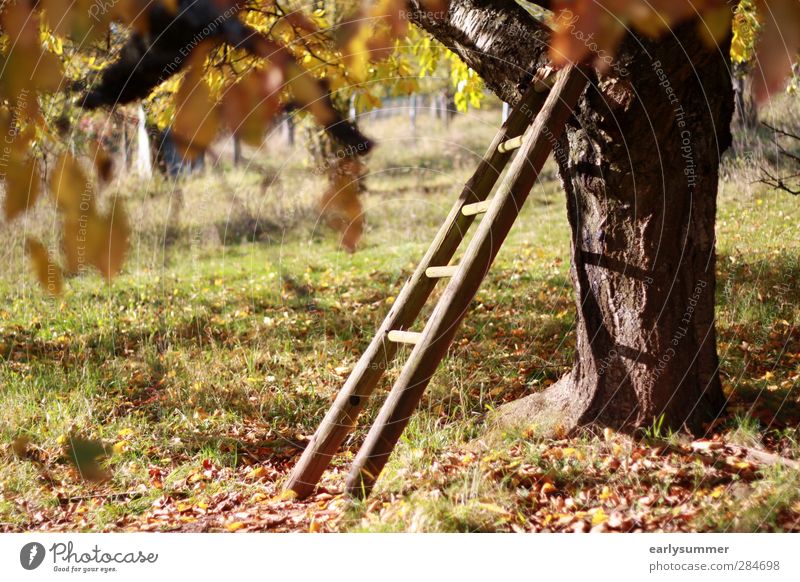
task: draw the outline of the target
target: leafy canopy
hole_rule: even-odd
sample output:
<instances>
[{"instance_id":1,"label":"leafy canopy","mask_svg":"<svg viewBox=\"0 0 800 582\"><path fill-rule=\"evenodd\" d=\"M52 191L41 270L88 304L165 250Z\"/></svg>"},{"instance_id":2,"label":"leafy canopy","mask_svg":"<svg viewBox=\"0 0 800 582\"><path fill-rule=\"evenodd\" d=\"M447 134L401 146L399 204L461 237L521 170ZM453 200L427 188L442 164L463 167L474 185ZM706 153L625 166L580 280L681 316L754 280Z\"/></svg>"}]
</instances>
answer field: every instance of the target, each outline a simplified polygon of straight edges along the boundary
<instances>
[{"instance_id":1,"label":"leafy canopy","mask_svg":"<svg viewBox=\"0 0 800 582\"><path fill-rule=\"evenodd\" d=\"M267 127L282 110L295 109L313 118L352 159L332 165L330 186L322 200L332 214L328 222L343 232L343 245L354 250L362 229L356 182L365 167L354 158L369 151L373 143L339 113L342 103L351 102L360 110L378 106L387 90L407 94L419 90L418 77L440 72L443 62L458 89L455 102L462 108L480 103L481 83L475 73L407 22L411 13L404 0L333 0L306 5L290 0L5 0L0 7L0 130L5 136L0 168L5 191L4 214L12 222L36 204L46 190L58 210L61 242L56 254L34 239L27 246L38 278L48 293L60 293L63 273L75 273L91 266L110 279L121 270L131 231L120 199L100 207L97 191L111 174L111 160L95 138L77 146L71 127L83 126L92 109L104 107L118 113L126 103L144 102L150 118L161 128L170 127L184 155L192 159L208 147L222 129L233 133L246 143L259 144ZM550 54L555 64L594 59L602 70L601 54L612 54L628 30L651 36L666 34L673 25L692 19L709 42L717 42L733 32L731 54L733 61L754 63L757 89L762 97L782 86L800 50L800 3L795 0L744 0L740 3L717 0L558 0L533 3L550 9L549 22L554 31ZM447 0L421 0L420 7L441 18L448 11ZM45 175L43 161L54 159ZM379 81L392 78L391 89ZM89 158L92 169L78 158Z\"/></svg>"}]
</instances>

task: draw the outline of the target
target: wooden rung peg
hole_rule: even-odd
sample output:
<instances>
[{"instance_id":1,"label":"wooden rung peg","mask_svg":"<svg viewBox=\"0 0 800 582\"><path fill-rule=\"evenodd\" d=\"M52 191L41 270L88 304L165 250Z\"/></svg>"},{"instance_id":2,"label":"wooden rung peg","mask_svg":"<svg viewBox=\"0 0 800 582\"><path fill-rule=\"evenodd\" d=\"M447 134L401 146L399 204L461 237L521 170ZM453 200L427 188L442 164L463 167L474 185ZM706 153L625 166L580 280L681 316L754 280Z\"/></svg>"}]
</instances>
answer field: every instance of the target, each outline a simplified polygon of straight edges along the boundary
<instances>
[{"instance_id":1,"label":"wooden rung peg","mask_svg":"<svg viewBox=\"0 0 800 582\"><path fill-rule=\"evenodd\" d=\"M517 149L522 145L523 135L521 135L501 143L498 147L498 151L501 153L506 153Z\"/></svg>"},{"instance_id":2,"label":"wooden rung peg","mask_svg":"<svg viewBox=\"0 0 800 582\"><path fill-rule=\"evenodd\" d=\"M549 91L553 86L555 82L557 75L558 71L551 71L545 78L538 80L534 83L534 91L538 93L544 93Z\"/></svg>"},{"instance_id":3,"label":"wooden rung peg","mask_svg":"<svg viewBox=\"0 0 800 582\"><path fill-rule=\"evenodd\" d=\"M428 278L442 278L453 277L459 269L457 265L452 266L442 266L430 267L426 269L425 273Z\"/></svg>"},{"instance_id":4,"label":"wooden rung peg","mask_svg":"<svg viewBox=\"0 0 800 582\"><path fill-rule=\"evenodd\" d=\"M388 340L398 343L416 344L420 342L423 333L397 330L391 330L388 334Z\"/></svg>"},{"instance_id":5,"label":"wooden rung peg","mask_svg":"<svg viewBox=\"0 0 800 582\"><path fill-rule=\"evenodd\" d=\"M485 200L480 202L464 205L462 208L462 214L466 216L472 216L484 213L488 210L490 204L490 200Z\"/></svg>"}]
</instances>

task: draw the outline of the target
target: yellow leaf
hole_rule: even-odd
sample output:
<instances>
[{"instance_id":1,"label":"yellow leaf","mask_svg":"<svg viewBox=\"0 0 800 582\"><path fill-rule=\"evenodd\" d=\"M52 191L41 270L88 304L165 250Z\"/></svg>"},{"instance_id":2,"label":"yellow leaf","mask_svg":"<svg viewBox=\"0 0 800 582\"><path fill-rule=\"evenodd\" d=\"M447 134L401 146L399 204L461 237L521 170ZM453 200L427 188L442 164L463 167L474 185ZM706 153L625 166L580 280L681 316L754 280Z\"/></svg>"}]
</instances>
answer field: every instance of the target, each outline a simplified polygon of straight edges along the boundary
<instances>
[{"instance_id":1,"label":"yellow leaf","mask_svg":"<svg viewBox=\"0 0 800 582\"><path fill-rule=\"evenodd\" d=\"M592 525L595 526L600 524L608 520L608 516L601 507L592 516Z\"/></svg>"},{"instance_id":2,"label":"yellow leaf","mask_svg":"<svg viewBox=\"0 0 800 582\"><path fill-rule=\"evenodd\" d=\"M106 215L102 216L95 215L91 217L88 226L88 234L91 238L93 246L89 250L92 263L100 272L103 276L110 280L118 273L122 266L128 247L130 232L127 216L121 202L117 201L115 208L110 209Z\"/></svg>"},{"instance_id":3,"label":"yellow leaf","mask_svg":"<svg viewBox=\"0 0 800 582\"><path fill-rule=\"evenodd\" d=\"M253 480L259 480L264 478L268 475L266 470L263 466L252 469L247 475L247 478Z\"/></svg>"},{"instance_id":4,"label":"yellow leaf","mask_svg":"<svg viewBox=\"0 0 800 582\"><path fill-rule=\"evenodd\" d=\"M89 148L94 167L100 182L104 184L110 181L113 175L113 169L114 165L112 159L98 141L90 142Z\"/></svg>"},{"instance_id":5,"label":"yellow leaf","mask_svg":"<svg viewBox=\"0 0 800 582\"><path fill-rule=\"evenodd\" d=\"M733 15L731 9L725 5L721 5L705 11L697 22L700 36L710 48L716 48L726 37L731 32L731 28Z\"/></svg>"},{"instance_id":6,"label":"yellow leaf","mask_svg":"<svg viewBox=\"0 0 800 582\"><path fill-rule=\"evenodd\" d=\"M556 492L557 490L556 486L553 484L548 482L543 485L541 489L541 493L545 495L549 495Z\"/></svg>"},{"instance_id":7,"label":"yellow leaf","mask_svg":"<svg viewBox=\"0 0 800 582\"><path fill-rule=\"evenodd\" d=\"M5 218L10 221L33 206L37 200L39 195L40 179L37 165L34 159L28 158L17 160L15 155L9 160L5 178L6 192L4 203Z\"/></svg>"},{"instance_id":8,"label":"yellow leaf","mask_svg":"<svg viewBox=\"0 0 800 582\"><path fill-rule=\"evenodd\" d=\"M61 89L63 74L63 69L61 63L56 55L48 52L41 52L35 69L33 73L32 82L35 88L42 91L51 92L57 91Z\"/></svg>"},{"instance_id":9,"label":"yellow leaf","mask_svg":"<svg viewBox=\"0 0 800 582\"><path fill-rule=\"evenodd\" d=\"M20 458L25 458L27 453L30 442L29 438L23 435L18 437L12 441L12 449L15 455Z\"/></svg>"},{"instance_id":10,"label":"yellow leaf","mask_svg":"<svg viewBox=\"0 0 800 582\"><path fill-rule=\"evenodd\" d=\"M575 448L567 447L562 450L563 455L569 457L574 457L578 460L583 460L584 456L582 452Z\"/></svg>"},{"instance_id":11,"label":"yellow leaf","mask_svg":"<svg viewBox=\"0 0 800 582\"><path fill-rule=\"evenodd\" d=\"M496 504L492 503L481 502L477 504L480 508L493 513L504 515L508 515L509 512L504 508Z\"/></svg>"},{"instance_id":12,"label":"yellow leaf","mask_svg":"<svg viewBox=\"0 0 800 582\"><path fill-rule=\"evenodd\" d=\"M280 90L283 83L283 74L279 68L274 67L266 71L254 70L246 74L236 83L229 87L224 96L222 104L222 113L229 128L246 143L255 146L259 146L263 139L263 134L279 109Z\"/></svg>"},{"instance_id":13,"label":"yellow leaf","mask_svg":"<svg viewBox=\"0 0 800 582\"><path fill-rule=\"evenodd\" d=\"M231 522L225 526L228 531L233 532L237 531L245 527L245 524L242 522L237 522L239 521L235 522Z\"/></svg>"},{"instance_id":14,"label":"yellow leaf","mask_svg":"<svg viewBox=\"0 0 800 582\"><path fill-rule=\"evenodd\" d=\"M66 455L69 460L75 467L82 478L86 480L97 482L107 481L111 475L100 463L107 457L108 451L101 441L89 440L80 438L70 437L64 446Z\"/></svg>"},{"instance_id":15,"label":"yellow leaf","mask_svg":"<svg viewBox=\"0 0 800 582\"><path fill-rule=\"evenodd\" d=\"M216 135L218 124L218 111L212 99L210 89L203 76L203 64L208 51L208 45L202 45L193 51L188 72L182 81L176 96L176 113L172 128L174 137L179 148L187 159L193 159L209 147Z\"/></svg>"},{"instance_id":16,"label":"yellow leaf","mask_svg":"<svg viewBox=\"0 0 800 582\"><path fill-rule=\"evenodd\" d=\"M57 295L61 293L63 285L62 276L60 267L53 262L48 252L45 248L39 241L32 238L27 238L26 245L32 261L37 279L44 290L51 295Z\"/></svg>"},{"instance_id":17,"label":"yellow leaf","mask_svg":"<svg viewBox=\"0 0 800 582\"><path fill-rule=\"evenodd\" d=\"M282 501L289 501L293 500L297 498L297 494L295 491L286 489L274 497L273 496L272 500L277 502Z\"/></svg>"},{"instance_id":18,"label":"yellow leaf","mask_svg":"<svg viewBox=\"0 0 800 582\"><path fill-rule=\"evenodd\" d=\"M326 218L329 226L342 233L341 244L350 252L354 252L363 232L363 211L359 197L359 180L364 170L364 166L354 158L345 158L338 161L330 173L330 185L323 195L320 202L321 212Z\"/></svg>"},{"instance_id":19,"label":"yellow leaf","mask_svg":"<svg viewBox=\"0 0 800 582\"><path fill-rule=\"evenodd\" d=\"M94 212L94 195L92 186L77 161L68 153L63 153L56 163L50 178L50 189L57 203L59 210L69 218L79 218L85 220Z\"/></svg>"}]
</instances>

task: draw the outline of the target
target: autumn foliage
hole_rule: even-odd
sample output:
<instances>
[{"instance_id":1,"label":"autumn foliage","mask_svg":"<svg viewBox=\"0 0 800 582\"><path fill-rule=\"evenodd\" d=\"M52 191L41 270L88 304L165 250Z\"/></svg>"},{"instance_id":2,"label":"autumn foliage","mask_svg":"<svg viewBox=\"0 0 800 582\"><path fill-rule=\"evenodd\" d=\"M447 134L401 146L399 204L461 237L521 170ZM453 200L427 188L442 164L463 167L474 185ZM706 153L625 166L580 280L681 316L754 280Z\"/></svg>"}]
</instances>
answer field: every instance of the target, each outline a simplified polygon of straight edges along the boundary
<instances>
[{"instance_id":1,"label":"autumn foliage","mask_svg":"<svg viewBox=\"0 0 800 582\"><path fill-rule=\"evenodd\" d=\"M376 102L366 82L386 73L378 64L390 61L409 31L406 3L402 0L331 3L332 8L305 10L284 6L276 0L121 0L107 4L89 0L11 0L0 8L2 56L0 124L6 137L2 165L5 220L14 221L39 202L41 192L48 191L60 214L61 244L57 254L33 240L27 245L38 277L48 292L60 292L62 272L73 273L91 265L108 279L120 271L128 244L129 227L122 203L98 204L96 189L110 174L109 158L95 143L85 151L72 152L46 104L48 95L66 94L79 111L147 99L161 126L171 126L183 154L190 159L210 146L220 130L230 131L247 143L257 144L277 114L287 107L307 113L353 156L367 154L373 143L338 112L331 97L342 90L364 96L366 102ZM763 0L743 2L744 10L721 0L558 0L540 3L552 10L550 21L554 31L550 57L559 65L572 61L594 60L601 71L609 68L601 55L611 55L628 31L653 36L668 34L671 27L692 19L711 44L723 40L734 30L734 58L746 58L755 45L756 85L760 97L780 89L800 50L800 5L794 0ZM353 160L332 165L329 187L322 199L328 223L343 233L343 247L354 251L364 226L357 186L362 164ZM99 60L94 56L100 47L122 36L113 58ZM56 163L45 176L42 167L44 144L49 151L58 151ZM446 0L424 0L421 5L435 14L448 10ZM407 76L407 66L399 60L392 65ZM82 164L79 157L91 157L93 164ZM76 58L86 65L76 70ZM89 177L91 166L98 178Z\"/></svg>"}]
</instances>

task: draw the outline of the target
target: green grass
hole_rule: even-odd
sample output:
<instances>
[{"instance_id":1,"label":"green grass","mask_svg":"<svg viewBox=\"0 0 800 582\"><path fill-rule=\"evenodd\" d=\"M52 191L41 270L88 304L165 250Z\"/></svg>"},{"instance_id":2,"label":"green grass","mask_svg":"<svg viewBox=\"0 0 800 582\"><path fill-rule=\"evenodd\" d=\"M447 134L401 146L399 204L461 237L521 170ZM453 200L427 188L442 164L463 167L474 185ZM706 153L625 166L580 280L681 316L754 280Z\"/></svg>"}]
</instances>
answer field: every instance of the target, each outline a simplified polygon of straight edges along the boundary
<instances>
[{"instance_id":1,"label":"green grass","mask_svg":"<svg viewBox=\"0 0 800 582\"><path fill-rule=\"evenodd\" d=\"M361 250L352 256L339 250L336 235L316 223L315 199L322 186L299 154L266 155L259 173L247 168L193 178L177 185L159 180L145 186L126 179L112 186L126 192L137 229L127 270L109 286L94 276L72 279L63 297L43 297L22 261L20 232L1 235L10 260L0 283L0 443L4 444L0 478L0 530L259 529L269 530L450 531L581 530L620 522L618 529L780 530L798 527L797 473L789 470L754 468L746 480L726 471L724 458L705 462L615 435L546 442L529 434L508 435L498 443L484 444L483 413L532 389L553 383L571 366L574 318L568 267L569 237L562 194L551 167L529 201L381 479L373 498L349 507L337 496L302 503L279 499L280 485L429 241L488 140L498 115L496 111L460 118L436 140L412 142L401 121L380 122L366 130L394 136L397 148L379 148L372 162L365 204L368 224ZM732 407L720 430L738 444L765 446L798 459L800 348L797 283L800 273L800 210L797 200L753 186L742 189L736 173L723 183L719 217L719 338L724 384ZM109 483L93 484L77 479L62 450L70 435L116 444ZM385 393L381 389L322 484L333 493L340 490L348 463ZM24 435L31 443L21 457L10 444ZM264 189L262 172L275 172L280 178ZM648 439L673 438L655 424ZM693 491L691 498L678 498L672 487ZM40 222L29 228L47 237Z\"/></svg>"}]
</instances>

